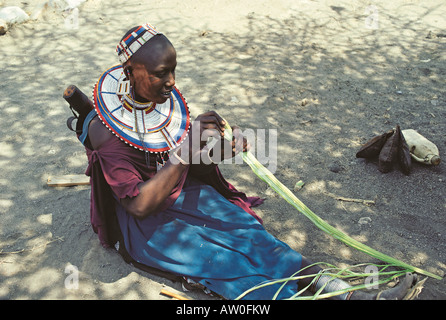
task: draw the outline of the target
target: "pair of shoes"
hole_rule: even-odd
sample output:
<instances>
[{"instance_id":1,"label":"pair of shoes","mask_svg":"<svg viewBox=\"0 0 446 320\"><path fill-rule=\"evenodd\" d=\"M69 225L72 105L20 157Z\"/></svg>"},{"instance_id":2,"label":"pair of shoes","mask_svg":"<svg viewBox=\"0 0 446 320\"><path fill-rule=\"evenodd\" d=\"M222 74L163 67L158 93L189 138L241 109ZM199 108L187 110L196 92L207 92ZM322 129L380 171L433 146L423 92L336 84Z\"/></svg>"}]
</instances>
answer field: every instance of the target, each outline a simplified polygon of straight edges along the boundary
<instances>
[{"instance_id":1,"label":"pair of shoes","mask_svg":"<svg viewBox=\"0 0 446 320\"><path fill-rule=\"evenodd\" d=\"M349 295L349 300L412 300L416 299L423 288L424 283L427 278L423 280L419 281L417 275L408 271L402 279L398 279L398 284L391 288L386 289L381 291L377 293L372 293L361 290L356 291L352 291L350 297Z\"/></svg>"},{"instance_id":2,"label":"pair of shoes","mask_svg":"<svg viewBox=\"0 0 446 320\"><path fill-rule=\"evenodd\" d=\"M425 282L423 281L419 283L417 275L412 273L406 273L405 277L395 287L379 292L375 298L377 300L410 300L416 297L421 290L420 286L416 285L419 284L421 285Z\"/></svg>"},{"instance_id":3,"label":"pair of shoes","mask_svg":"<svg viewBox=\"0 0 446 320\"><path fill-rule=\"evenodd\" d=\"M396 128L373 138L363 145L360 150L356 153L356 157L369 159L378 158L378 169L383 173L389 173L397 165L404 174L409 175L411 168L411 157L408 145L402 133L399 124Z\"/></svg>"}]
</instances>

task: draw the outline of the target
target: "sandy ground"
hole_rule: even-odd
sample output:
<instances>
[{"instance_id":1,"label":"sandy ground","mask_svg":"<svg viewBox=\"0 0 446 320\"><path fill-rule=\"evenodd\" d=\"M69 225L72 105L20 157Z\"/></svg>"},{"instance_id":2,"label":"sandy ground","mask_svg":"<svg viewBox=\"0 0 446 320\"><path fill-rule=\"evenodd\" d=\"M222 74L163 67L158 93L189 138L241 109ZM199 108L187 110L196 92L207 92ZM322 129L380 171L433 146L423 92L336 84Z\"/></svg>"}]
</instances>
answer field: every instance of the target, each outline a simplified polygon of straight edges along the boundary
<instances>
[{"instance_id":1,"label":"sandy ground","mask_svg":"<svg viewBox=\"0 0 446 320\"><path fill-rule=\"evenodd\" d=\"M89 224L89 187L51 188L46 185L47 177L68 174L83 174L87 160L81 145L64 124L70 112L62 94L67 85L74 84L89 94L103 70L117 63L115 46L125 31L135 25L150 21L170 38L178 52L177 85L186 97L194 116L215 109L231 123L257 132L277 130L277 166L274 174L291 190L299 179L306 183L296 194L312 210L333 225L372 247L406 262L443 276L446 269L446 175L444 162L434 168L414 163L410 176L406 176L397 170L387 174L380 173L375 163L354 158L357 151L366 140L397 126L416 129L437 145L444 159L446 147L446 59L446 6L443 0L347 1L273 0L250 1L222 0L187 1L130 1L89 0L80 6L77 17L45 10L38 20L14 26L6 35L0 37L1 76L0 125L0 299L169 299L158 294L162 288L181 292L181 285L142 272L127 264L113 251L101 247ZM314 261L323 261L342 266L375 261L325 234L273 192L244 165L221 165L229 181L250 195L260 195L268 200L257 210L269 231ZM445 280L428 279L419 300L446 299ZM374 206L336 200L333 196L375 200ZM0 5L18 5L31 13L34 2L2 0ZM74 270L79 270L79 287L73 287ZM183 293L193 299L207 299L203 294Z\"/></svg>"}]
</instances>

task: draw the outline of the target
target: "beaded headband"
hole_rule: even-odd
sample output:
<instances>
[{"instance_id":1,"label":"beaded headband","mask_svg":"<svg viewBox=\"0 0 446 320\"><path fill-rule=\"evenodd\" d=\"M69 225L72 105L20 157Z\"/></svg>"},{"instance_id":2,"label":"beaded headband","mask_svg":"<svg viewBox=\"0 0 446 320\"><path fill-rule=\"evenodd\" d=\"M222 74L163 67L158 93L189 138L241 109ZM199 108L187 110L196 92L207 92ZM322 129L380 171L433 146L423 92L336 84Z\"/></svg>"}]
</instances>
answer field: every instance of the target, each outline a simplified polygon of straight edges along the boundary
<instances>
[{"instance_id":1,"label":"beaded headband","mask_svg":"<svg viewBox=\"0 0 446 320\"><path fill-rule=\"evenodd\" d=\"M129 60L132 55L138 50L148 41L154 36L158 34L163 34L158 32L155 28L149 24L145 24L140 26L121 41L118 45L116 50L118 54L118 57L121 63L124 63Z\"/></svg>"}]
</instances>

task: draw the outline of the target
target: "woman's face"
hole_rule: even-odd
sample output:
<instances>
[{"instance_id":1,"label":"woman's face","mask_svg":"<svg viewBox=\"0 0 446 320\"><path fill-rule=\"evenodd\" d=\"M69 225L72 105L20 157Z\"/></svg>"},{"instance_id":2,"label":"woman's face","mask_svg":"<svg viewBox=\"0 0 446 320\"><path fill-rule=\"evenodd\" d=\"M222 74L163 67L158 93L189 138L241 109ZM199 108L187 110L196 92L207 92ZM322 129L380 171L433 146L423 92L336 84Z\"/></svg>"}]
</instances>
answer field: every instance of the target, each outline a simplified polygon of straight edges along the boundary
<instances>
[{"instance_id":1,"label":"woman's face","mask_svg":"<svg viewBox=\"0 0 446 320\"><path fill-rule=\"evenodd\" d=\"M176 57L176 52L173 46L162 42L160 45L155 44L150 46L150 50L144 50L136 62L131 63L131 70L130 79L135 95L135 99L139 102L154 102L160 104L165 102L169 97L175 83L175 69L177 64Z\"/></svg>"}]
</instances>

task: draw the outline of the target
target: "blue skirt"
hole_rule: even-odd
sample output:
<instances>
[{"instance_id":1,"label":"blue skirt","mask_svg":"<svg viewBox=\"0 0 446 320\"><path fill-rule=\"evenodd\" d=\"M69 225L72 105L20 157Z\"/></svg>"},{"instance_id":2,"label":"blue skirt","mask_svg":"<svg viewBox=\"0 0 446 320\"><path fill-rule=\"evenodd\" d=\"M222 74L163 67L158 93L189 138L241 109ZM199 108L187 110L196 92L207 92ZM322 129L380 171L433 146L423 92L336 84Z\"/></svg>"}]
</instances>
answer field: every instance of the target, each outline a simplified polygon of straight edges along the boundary
<instances>
[{"instance_id":1,"label":"blue skirt","mask_svg":"<svg viewBox=\"0 0 446 320\"><path fill-rule=\"evenodd\" d=\"M254 286L269 280L289 277L301 268L302 256L287 245L269 234L256 219L239 207L231 203L210 186L188 180L176 201L169 209L143 219L137 219L126 213L122 207L118 208L117 215L127 251L137 262L159 269L187 277L202 284L212 291L228 299L233 299ZM282 284L278 284L253 291L243 299L270 300ZM297 292L297 281L287 283L278 298L287 298Z\"/></svg>"}]
</instances>

